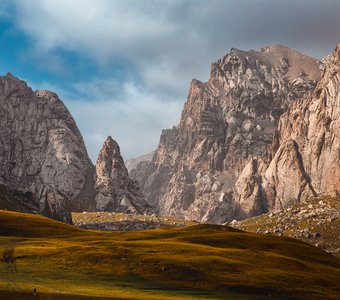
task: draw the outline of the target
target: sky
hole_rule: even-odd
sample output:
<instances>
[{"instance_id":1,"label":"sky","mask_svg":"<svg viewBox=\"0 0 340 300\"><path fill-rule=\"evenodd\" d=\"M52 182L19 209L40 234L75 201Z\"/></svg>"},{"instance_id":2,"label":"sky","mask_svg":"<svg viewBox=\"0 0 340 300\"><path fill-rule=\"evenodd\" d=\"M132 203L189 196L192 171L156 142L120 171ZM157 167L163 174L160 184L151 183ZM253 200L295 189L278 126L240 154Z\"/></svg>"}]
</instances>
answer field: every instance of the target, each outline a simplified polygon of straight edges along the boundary
<instances>
[{"instance_id":1,"label":"sky","mask_svg":"<svg viewBox=\"0 0 340 300\"><path fill-rule=\"evenodd\" d=\"M110 135L119 143L124 159L138 156L156 149L162 129L170 128L179 122L180 114L186 99L190 82L194 78L204 81L208 80L211 63L228 53L231 47L247 50L256 50L271 44L280 43L320 59L331 52L340 41L340 0L334 0L126 0L0 0L0 76L9 72L24 80L34 89L47 89L56 92L71 112L82 134L90 156L94 163L105 138Z\"/></svg>"}]
</instances>

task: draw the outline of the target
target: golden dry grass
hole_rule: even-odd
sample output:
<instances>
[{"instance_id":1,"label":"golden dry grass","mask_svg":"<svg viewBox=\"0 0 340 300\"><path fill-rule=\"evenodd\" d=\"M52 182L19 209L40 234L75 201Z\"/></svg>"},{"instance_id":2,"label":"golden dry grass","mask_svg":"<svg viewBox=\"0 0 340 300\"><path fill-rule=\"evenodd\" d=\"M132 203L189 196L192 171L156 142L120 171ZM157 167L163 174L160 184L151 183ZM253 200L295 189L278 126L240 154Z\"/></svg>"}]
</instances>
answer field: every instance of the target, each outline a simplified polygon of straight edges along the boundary
<instances>
[{"instance_id":1,"label":"golden dry grass","mask_svg":"<svg viewBox=\"0 0 340 300\"><path fill-rule=\"evenodd\" d=\"M15 245L16 271L10 270L3 261L0 266L0 292L21 292L28 297L34 287L44 294L38 299L66 299L84 296L117 299L196 299L200 298L219 299L259 299L270 296L275 299L338 299L340 294L340 264L338 259L314 247L290 238L261 235L236 230L226 226L210 225L199 225L182 228L166 228L142 231L112 232L86 231L36 215L0 211L0 249L6 249L10 243Z\"/></svg>"}]
</instances>

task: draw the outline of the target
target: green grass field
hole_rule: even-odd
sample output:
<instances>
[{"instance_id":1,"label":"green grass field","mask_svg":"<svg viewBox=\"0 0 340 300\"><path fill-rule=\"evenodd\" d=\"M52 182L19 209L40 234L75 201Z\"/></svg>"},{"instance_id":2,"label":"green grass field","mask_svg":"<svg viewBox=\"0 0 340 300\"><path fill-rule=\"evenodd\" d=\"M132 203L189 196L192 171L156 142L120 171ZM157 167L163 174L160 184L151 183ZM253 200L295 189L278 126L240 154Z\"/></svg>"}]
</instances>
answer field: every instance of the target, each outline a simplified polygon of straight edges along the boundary
<instances>
[{"instance_id":1,"label":"green grass field","mask_svg":"<svg viewBox=\"0 0 340 300\"><path fill-rule=\"evenodd\" d=\"M307 244L288 238L243 232L226 226L208 225L199 225L182 228L165 228L145 231L111 232L87 231L39 216L5 211L0 211L0 247L1 253L14 246L15 263L5 263L1 254L0 275L0 299L163 299L262 299L266 298L277 299L340 299L340 261L335 257ZM39 297L32 297L34 287L38 290Z\"/></svg>"}]
</instances>

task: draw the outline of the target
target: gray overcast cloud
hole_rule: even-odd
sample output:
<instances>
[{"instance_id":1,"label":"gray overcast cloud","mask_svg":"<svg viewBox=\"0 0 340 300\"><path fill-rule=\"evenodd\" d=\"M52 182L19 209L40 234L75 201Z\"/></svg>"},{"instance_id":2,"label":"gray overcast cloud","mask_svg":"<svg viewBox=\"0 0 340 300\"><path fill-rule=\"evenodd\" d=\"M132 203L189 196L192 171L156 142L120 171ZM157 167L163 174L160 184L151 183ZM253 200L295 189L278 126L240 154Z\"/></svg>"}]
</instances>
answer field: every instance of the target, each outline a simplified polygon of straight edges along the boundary
<instances>
[{"instance_id":1,"label":"gray overcast cloud","mask_svg":"<svg viewBox=\"0 0 340 300\"><path fill-rule=\"evenodd\" d=\"M98 68L110 68L118 59L128 63L124 71L124 82L117 82L117 78L93 76L93 80L75 84L74 88L87 92L92 101L84 101L80 95L69 95L66 85L61 82L39 82L33 84L37 88L51 88L61 95L73 114L83 134L93 161L107 134L112 135L120 144L125 158L136 156L153 150L157 145L162 128L170 127L178 122L191 79L196 78L204 81L208 79L210 64L228 52L231 47L256 50L269 44L280 43L319 58L328 54L340 41L340 0L284 0L208 0L78 0L35 0L21 1L7 1L15 4L14 21L16 28L24 32L32 41L32 46L26 54L31 60L44 61L44 67L57 71L73 67L64 65L54 57L56 50L65 50L87 55L96 63Z\"/></svg>"}]
</instances>

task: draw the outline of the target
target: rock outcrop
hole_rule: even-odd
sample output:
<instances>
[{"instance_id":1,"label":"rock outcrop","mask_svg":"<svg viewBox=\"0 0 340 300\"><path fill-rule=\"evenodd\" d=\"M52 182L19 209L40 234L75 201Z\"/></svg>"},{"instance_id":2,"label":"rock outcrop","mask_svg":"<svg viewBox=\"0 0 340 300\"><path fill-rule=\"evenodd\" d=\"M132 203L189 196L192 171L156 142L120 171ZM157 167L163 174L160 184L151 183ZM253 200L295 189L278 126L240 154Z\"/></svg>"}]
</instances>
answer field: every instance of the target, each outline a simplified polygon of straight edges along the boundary
<instances>
[{"instance_id":1,"label":"rock outcrop","mask_svg":"<svg viewBox=\"0 0 340 300\"><path fill-rule=\"evenodd\" d=\"M280 119L277 146L277 151L273 152L273 158L270 162L268 167L262 174L262 188L270 210L278 210L307 198L319 195L340 196L340 190L340 65L340 44L331 55L325 59L325 69L321 78L311 96L295 103L291 107Z\"/></svg>"},{"instance_id":2,"label":"rock outcrop","mask_svg":"<svg viewBox=\"0 0 340 300\"><path fill-rule=\"evenodd\" d=\"M95 198L96 204L96 208L100 211L109 211L135 213L142 213L151 211L150 206L145 202L144 197L140 190L137 182L130 179L122 157L120 153L120 149L118 143L109 136L106 140L99 154L96 165L96 180L95 189L97 193Z\"/></svg>"},{"instance_id":3,"label":"rock outcrop","mask_svg":"<svg viewBox=\"0 0 340 300\"><path fill-rule=\"evenodd\" d=\"M54 92L46 91L34 91L24 82L9 74L0 78L0 182L10 190L16 190L18 194L29 195L31 212L38 212L55 219L71 223L71 211L90 211L98 209L115 209L125 201L125 206L142 213L145 203L137 203L142 197L137 185L132 181L128 179L127 171L121 158L115 157L115 153L107 152L112 150L119 154L119 150L109 148L113 145L110 141L105 149L101 152L96 169L90 160L82 137L73 118L63 103ZM104 202L97 200L109 196L113 197L109 205L97 204ZM25 201L23 197L16 199L6 197L15 202ZM13 205L20 210L20 203ZM111 174L106 174L106 168L110 170ZM109 157L112 153L113 157ZM108 166L111 162L112 166Z\"/></svg>"},{"instance_id":4,"label":"rock outcrop","mask_svg":"<svg viewBox=\"0 0 340 300\"><path fill-rule=\"evenodd\" d=\"M71 221L70 211L66 206L76 209L80 209L89 205L92 195L86 190L93 180L94 168L89 158L81 135L70 113L56 94L48 91L34 91L24 82L8 74L0 79L0 180L8 187L26 192L30 191L39 202L39 211L62 221ZM56 212L57 208L62 210L62 215Z\"/></svg>"},{"instance_id":5,"label":"rock outcrop","mask_svg":"<svg viewBox=\"0 0 340 300\"><path fill-rule=\"evenodd\" d=\"M130 172L131 177L138 180L149 203L157 208L159 213L169 215L183 215L187 218L208 222L220 222L260 214L268 210L268 206L262 195L262 186L261 177L257 174L265 167L265 163L257 159L271 147L280 117L294 101L300 98L309 97L321 75L322 62L281 45L273 45L262 49L258 52L233 49L224 57L212 65L209 82L203 83L194 79L190 87L187 101L184 106L179 125L162 132L159 145L151 162L143 162Z\"/></svg>"},{"instance_id":6,"label":"rock outcrop","mask_svg":"<svg viewBox=\"0 0 340 300\"><path fill-rule=\"evenodd\" d=\"M0 208L3 210L7 210L28 213L34 213L39 214L39 201L36 200L31 192L23 192L12 189L0 184Z\"/></svg>"}]
</instances>

